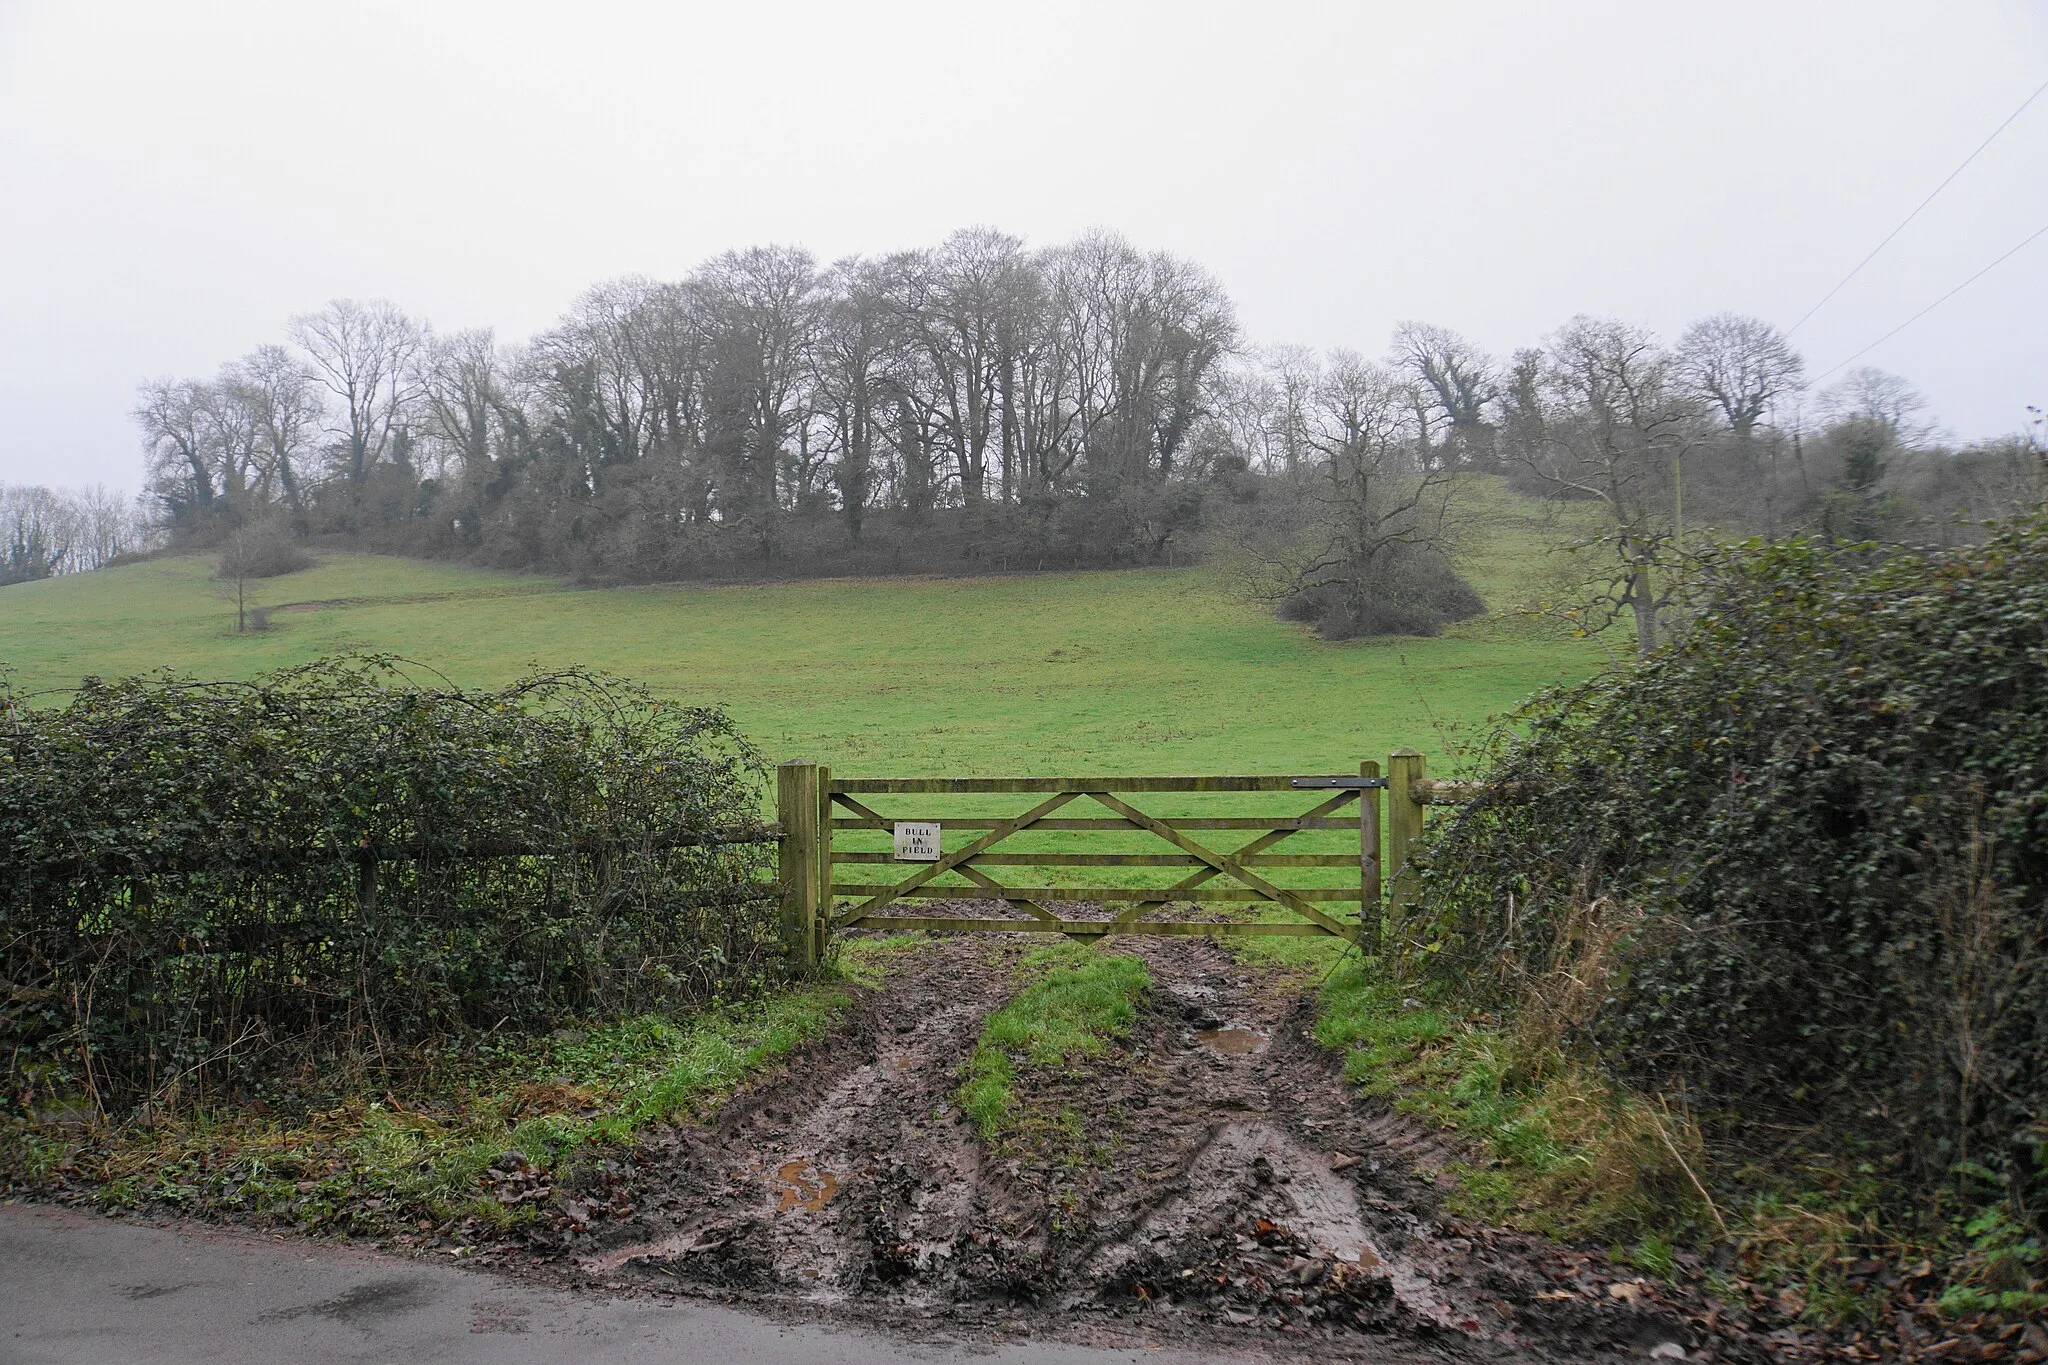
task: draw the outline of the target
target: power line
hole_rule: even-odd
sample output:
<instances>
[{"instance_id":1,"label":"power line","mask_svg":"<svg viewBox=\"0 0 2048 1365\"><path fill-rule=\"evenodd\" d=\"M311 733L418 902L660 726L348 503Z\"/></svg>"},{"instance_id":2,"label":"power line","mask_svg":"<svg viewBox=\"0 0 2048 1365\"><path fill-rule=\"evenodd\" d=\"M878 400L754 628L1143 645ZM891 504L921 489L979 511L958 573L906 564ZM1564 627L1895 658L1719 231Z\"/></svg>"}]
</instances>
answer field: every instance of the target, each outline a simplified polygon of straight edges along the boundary
<instances>
[{"instance_id":1,"label":"power line","mask_svg":"<svg viewBox=\"0 0 2048 1365\"><path fill-rule=\"evenodd\" d=\"M1982 277L2040 237L2048 234L2048 224L2044 224L2010 249L1876 340L1817 376L1812 382L1817 384L1898 334Z\"/></svg>"},{"instance_id":2,"label":"power line","mask_svg":"<svg viewBox=\"0 0 2048 1365\"><path fill-rule=\"evenodd\" d=\"M1887 236L1796 322L1786 331L1788 337L1794 333L1849 283L1893 240L2017 118L2048 89L2048 81L2038 87L1918 204Z\"/></svg>"}]
</instances>

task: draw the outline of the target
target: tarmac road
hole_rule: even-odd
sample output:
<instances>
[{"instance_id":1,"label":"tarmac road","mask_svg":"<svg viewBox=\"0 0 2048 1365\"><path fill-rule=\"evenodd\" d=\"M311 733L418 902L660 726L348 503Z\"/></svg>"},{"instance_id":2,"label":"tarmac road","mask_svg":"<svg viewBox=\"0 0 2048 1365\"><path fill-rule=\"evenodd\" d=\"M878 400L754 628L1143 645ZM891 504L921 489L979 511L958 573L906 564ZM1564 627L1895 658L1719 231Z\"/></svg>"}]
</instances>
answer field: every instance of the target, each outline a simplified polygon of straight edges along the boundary
<instances>
[{"instance_id":1,"label":"tarmac road","mask_svg":"<svg viewBox=\"0 0 2048 1365\"><path fill-rule=\"evenodd\" d=\"M913 1343L846 1328L789 1325L718 1305L595 1299L538 1289L484 1273L352 1248L201 1227L140 1225L39 1205L0 1205L0 1361L7 1365L238 1365L242 1362L429 1362L433 1365L682 1362L722 1365L861 1365L889 1361L976 1361L996 1365L1109 1365L1166 1358L1162 1351L1111 1351L1026 1342L996 1349L935 1339Z\"/></svg>"}]
</instances>

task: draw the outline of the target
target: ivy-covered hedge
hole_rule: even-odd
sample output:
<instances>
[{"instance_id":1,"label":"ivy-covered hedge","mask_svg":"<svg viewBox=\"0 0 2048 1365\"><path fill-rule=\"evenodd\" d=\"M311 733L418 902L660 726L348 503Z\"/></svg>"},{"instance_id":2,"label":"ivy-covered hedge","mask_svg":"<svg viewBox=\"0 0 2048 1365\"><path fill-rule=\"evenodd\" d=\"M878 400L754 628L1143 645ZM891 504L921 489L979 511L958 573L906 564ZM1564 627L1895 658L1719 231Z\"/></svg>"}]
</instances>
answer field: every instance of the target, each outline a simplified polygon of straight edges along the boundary
<instances>
[{"instance_id":1,"label":"ivy-covered hedge","mask_svg":"<svg viewBox=\"0 0 2048 1365\"><path fill-rule=\"evenodd\" d=\"M1488 776L1527 796L1471 807L1437 827L1424 880L1437 968L1452 987L1506 1001L1534 999L1579 975L1595 976L1572 1023L1623 1070L1690 1091L1702 1116L1776 1151L1800 1134L1867 1153L1880 1171L1917 1183L1994 1180L2038 1211L2041 1149L2048 1136L2048 736L2048 519L2032 519L1964 550L1890 555L1808 542L1732 549L1708 570L1698 615L1680 641L1638 664L1538 698L1495 742Z\"/></svg>"},{"instance_id":2,"label":"ivy-covered hedge","mask_svg":"<svg viewBox=\"0 0 2048 1365\"><path fill-rule=\"evenodd\" d=\"M0 691L0 1035L16 1102L81 1091L106 1108L201 1099L287 1068L386 1064L419 1042L477 1031L552 1027L569 1017L692 1004L745 990L782 970L772 910L758 888L773 846L724 842L722 833L758 820L761 763L720 712L660 703L624 684L580 671L534 677L494 693L422 684L401 660L352 656L273 674L250 683L200 683L167 676L86 684L64 707L40 708Z\"/></svg>"}]
</instances>

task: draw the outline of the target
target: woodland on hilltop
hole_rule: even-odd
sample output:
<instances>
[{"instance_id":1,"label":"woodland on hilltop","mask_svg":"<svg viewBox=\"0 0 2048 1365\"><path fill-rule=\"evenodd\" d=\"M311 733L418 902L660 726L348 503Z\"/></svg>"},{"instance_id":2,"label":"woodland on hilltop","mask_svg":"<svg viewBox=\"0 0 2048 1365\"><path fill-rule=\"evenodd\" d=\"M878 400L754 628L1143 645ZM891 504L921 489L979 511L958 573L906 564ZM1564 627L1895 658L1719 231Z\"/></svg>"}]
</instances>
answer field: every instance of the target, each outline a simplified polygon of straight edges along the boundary
<instances>
[{"instance_id":1,"label":"woodland on hilltop","mask_svg":"<svg viewBox=\"0 0 2048 1365\"><path fill-rule=\"evenodd\" d=\"M1866 368L1809 392L1803 358L1771 323L1724 313L1693 323L1671 344L1625 321L1580 316L1504 359L1435 324L1401 323L1383 357L1249 342L1219 281L1196 264L1101 232L1042 249L990 229L965 229L932 248L821 264L800 248L732 250L674 282L627 276L592 287L553 328L512 346L485 329L438 332L387 302L334 301L209 378L156 379L142 386L135 412L149 458L147 505L177 545L208 546L253 523L399 553L617 582L1174 564L1221 553L1259 594L1330 635L1431 630L1480 606L1448 564L1454 504L1468 474L1502 475L1517 492L1593 504L1613 552L1606 610L1658 638L1653 566L1688 526L1719 534L1942 542L1973 536L1961 523L2020 510L2040 496L2039 442L2024 434L1955 449L1940 439L1910 383Z\"/></svg>"}]
</instances>

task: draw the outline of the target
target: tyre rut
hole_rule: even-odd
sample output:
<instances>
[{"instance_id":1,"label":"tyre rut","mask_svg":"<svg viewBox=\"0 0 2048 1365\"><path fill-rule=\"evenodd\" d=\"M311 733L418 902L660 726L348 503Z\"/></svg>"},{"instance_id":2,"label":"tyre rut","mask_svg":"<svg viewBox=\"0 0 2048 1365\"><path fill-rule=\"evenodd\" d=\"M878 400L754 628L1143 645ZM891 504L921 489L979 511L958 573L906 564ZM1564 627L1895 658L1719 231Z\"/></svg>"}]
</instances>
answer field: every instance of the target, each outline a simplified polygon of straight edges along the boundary
<instances>
[{"instance_id":1,"label":"tyre rut","mask_svg":"<svg viewBox=\"0 0 2048 1365\"><path fill-rule=\"evenodd\" d=\"M636 1162L630 1214L581 1237L546 1273L595 1287L713 1295L897 1324L907 1330L1035 1332L1106 1344L1177 1341L1326 1359L1586 1361L1637 1357L1651 1347L1695 1349L1699 1314L1650 1286L1607 1292L1626 1277L1545 1240L1447 1217L1437 1183L1445 1165L1470 1156L1454 1141L1354 1094L1336 1057L1312 1041L1313 1004L1206 939L1124 940L1116 948L1142 957L1155 982L1130 1036L1109 1054L1070 1068L1019 1068L1017 1124L990 1146L960 1111L955 1091L986 1014L1011 998L1031 935L938 938L905 961L879 990L864 993L835 1032L732 1098L711 1122L650 1138ZM1732 1344L1717 1359L1750 1359Z\"/></svg>"}]
</instances>

